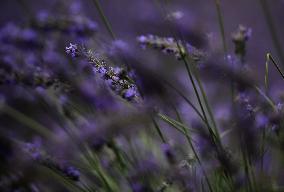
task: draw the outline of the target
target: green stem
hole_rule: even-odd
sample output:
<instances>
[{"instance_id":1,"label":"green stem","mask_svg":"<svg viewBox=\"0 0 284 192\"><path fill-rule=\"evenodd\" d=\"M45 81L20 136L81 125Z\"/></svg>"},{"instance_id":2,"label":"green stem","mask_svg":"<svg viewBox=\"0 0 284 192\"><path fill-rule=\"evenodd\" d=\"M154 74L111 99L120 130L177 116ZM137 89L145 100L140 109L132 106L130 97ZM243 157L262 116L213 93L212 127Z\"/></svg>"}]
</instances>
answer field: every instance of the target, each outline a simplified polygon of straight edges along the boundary
<instances>
[{"instance_id":1,"label":"green stem","mask_svg":"<svg viewBox=\"0 0 284 192\"><path fill-rule=\"evenodd\" d=\"M155 119L151 116L152 121L157 132L163 143L167 143L165 138L158 124Z\"/></svg>"},{"instance_id":2,"label":"green stem","mask_svg":"<svg viewBox=\"0 0 284 192\"><path fill-rule=\"evenodd\" d=\"M228 61L227 56L228 50L227 50L225 34L225 29L224 25L223 16L222 14L220 0L215 0L216 11L217 11L219 27L221 35L223 47L223 49L225 57L225 61ZM231 80L230 85L231 97L232 107L234 111L235 105L235 100L234 102L235 94L235 85L233 80ZM215 131L217 131L216 126L216 125L213 120ZM209 110L209 114L211 118L212 116L212 114Z\"/></svg>"},{"instance_id":3,"label":"green stem","mask_svg":"<svg viewBox=\"0 0 284 192\"><path fill-rule=\"evenodd\" d=\"M202 114L207 124L209 125L208 120L206 115L205 110L202 103L201 98L197 89L197 87L193 78L193 76L188 63L186 59L183 59L184 64L186 68L188 75L194 90L196 96L202 112Z\"/></svg>"},{"instance_id":4,"label":"green stem","mask_svg":"<svg viewBox=\"0 0 284 192\"><path fill-rule=\"evenodd\" d=\"M270 53L267 53L267 59L272 61L273 64L277 70L280 74L283 79L284 79L284 75L282 71L278 65L275 61Z\"/></svg>"},{"instance_id":5,"label":"green stem","mask_svg":"<svg viewBox=\"0 0 284 192\"><path fill-rule=\"evenodd\" d=\"M175 87L170 83L165 80L164 81L165 83L180 95L192 108L202 120L202 122L203 120L205 124L206 123L204 117L202 115L199 111L194 105L181 91Z\"/></svg>"},{"instance_id":6,"label":"green stem","mask_svg":"<svg viewBox=\"0 0 284 192\"><path fill-rule=\"evenodd\" d=\"M221 35L222 41L223 46L224 54L227 55L227 49L225 37L225 32L223 18L221 9L220 0L215 0L215 4L218 16L218 19L220 31Z\"/></svg>"},{"instance_id":7,"label":"green stem","mask_svg":"<svg viewBox=\"0 0 284 192\"><path fill-rule=\"evenodd\" d=\"M197 161L200 166L203 173L206 181L208 185L210 191L212 192L213 190L212 186L206 172L194 146L192 142L189 134L188 129L186 126L181 126L183 123L181 122L181 118L176 108L174 106L174 109L176 113L178 118L181 123L177 124L177 122L171 119L170 119L164 115L160 114L157 115L163 120L171 125L176 128L180 126L184 135L185 135L186 138L194 155L195 156Z\"/></svg>"},{"instance_id":8,"label":"green stem","mask_svg":"<svg viewBox=\"0 0 284 192\"><path fill-rule=\"evenodd\" d=\"M268 72L269 68L269 54L266 55L265 70L265 75L264 79L265 83L264 81L265 85L265 92L267 96L269 92L268 78L268 76L269 70Z\"/></svg>"},{"instance_id":9,"label":"green stem","mask_svg":"<svg viewBox=\"0 0 284 192\"><path fill-rule=\"evenodd\" d=\"M106 174L103 169L99 163L99 159L98 159L97 155L92 153L91 150L87 149L89 148L87 146L86 149L87 154L85 154L86 159L92 169L96 172L107 190L107 191L112 192L117 190L114 188L118 188L117 187L113 185L113 183Z\"/></svg>"},{"instance_id":10,"label":"green stem","mask_svg":"<svg viewBox=\"0 0 284 192\"><path fill-rule=\"evenodd\" d=\"M210 133L213 137L213 138L215 142L217 138L219 141L219 137L217 136L216 135L217 132L214 132L211 127L207 118L205 110L201 100L201 97L197 89L197 87L195 81L194 81L192 72L190 72L194 69L191 69L189 64L186 58L187 57L183 57L183 59L186 69L188 73L188 75L193 86L194 90L195 93L199 104L204 118L207 126ZM200 87L201 85L201 81L200 83L199 77L197 80L200 90L203 91L202 94L204 98L205 94L205 93L202 87ZM206 107L210 106L209 105L205 103ZM197 76L198 75L195 75L195 79ZM207 110L209 110L208 108Z\"/></svg>"},{"instance_id":11,"label":"green stem","mask_svg":"<svg viewBox=\"0 0 284 192\"><path fill-rule=\"evenodd\" d=\"M271 35L272 40L275 48L280 59L283 67L284 65L284 59L283 50L280 44L281 41L280 40L277 35L276 29L274 24L273 21L271 13L269 9L269 5L266 0L259 0L261 6L268 26L269 31Z\"/></svg>"},{"instance_id":12,"label":"green stem","mask_svg":"<svg viewBox=\"0 0 284 192\"><path fill-rule=\"evenodd\" d=\"M107 18L105 15L99 2L99 0L93 0L93 2L95 5L98 11L100 16L103 21L103 22L107 29L109 33L113 39L114 41L116 38L116 37Z\"/></svg>"},{"instance_id":13,"label":"green stem","mask_svg":"<svg viewBox=\"0 0 284 192\"><path fill-rule=\"evenodd\" d=\"M186 129L190 130L188 127L182 123L177 121L170 117L164 114L158 113L157 116L162 120L172 126L178 131L185 135L187 134L182 130ZM192 132L197 132L196 130L192 129L191 130Z\"/></svg>"},{"instance_id":14,"label":"green stem","mask_svg":"<svg viewBox=\"0 0 284 192\"><path fill-rule=\"evenodd\" d=\"M215 120L215 119L210 106L208 100L207 96L204 89L201 81L199 76L200 76L198 72L198 71L195 66L197 64L192 61L193 71L198 84L200 90L205 104L207 110L211 121L212 122L215 133L219 140L219 134Z\"/></svg>"},{"instance_id":15,"label":"green stem","mask_svg":"<svg viewBox=\"0 0 284 192\"><path fill-rule=\"evenodd\" d=\"M274 111L278 111L277 110L273 101L258 87L256 86L254 87L257 92L264 98Z\"/></svg>"},{"instance_id":16,"label":"green stem","mask_svg":"<svg viewBox=\"0 0 284 192\"><path fill-rule=\"evenodd\" d=\"M120 150L116 144L114 140L111 140L109 146L110 144L110 147L113 151L114 152L117 159L120 165L122 171L125 171L126 166L127 166L121 153Z\"/></svg>"},{"instance_id":17,"label":"green stem","mask_svg":"<svg viewBox=\"0 0 284 192\"><path fill-rule=\"evenodd\" d=\"M6 104L5 104L3 108L3 112L5 113L19 122L44 136L48 137L51 136L52 132L47 128L43 126L31 118L27 116L21 112L13 108Z\"/></svg>"}]
</instances>

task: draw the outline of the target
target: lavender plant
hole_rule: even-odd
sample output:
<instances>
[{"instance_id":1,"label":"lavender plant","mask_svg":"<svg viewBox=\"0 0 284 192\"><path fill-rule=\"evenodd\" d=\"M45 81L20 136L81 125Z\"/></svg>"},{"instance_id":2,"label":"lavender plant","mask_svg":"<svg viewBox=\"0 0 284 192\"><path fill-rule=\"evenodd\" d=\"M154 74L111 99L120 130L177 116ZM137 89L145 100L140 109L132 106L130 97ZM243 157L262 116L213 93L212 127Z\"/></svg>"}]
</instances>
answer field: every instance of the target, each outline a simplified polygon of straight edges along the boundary
<instances>
[{"instance_id":1,"label":"lavender plant","mask_svg":"<svg viewBox=\"0 0 284 192\"><path fill-rule=\"evenodd\" d=\"M215 1L218 18L204 24L199 16L202 9L215 11L211 4L189 3L175 1L137 2L131 1L107 3L97 0L64 2L55 0L53 5L44 9L54 11L40 11L38 5L22 0L17 5L29 17L19 21L1 21L0 40L0 191L52 191L113 192L122 191L145 192L204 191L214 192L243 191L283 191L283 185L283 93L281 89L284 77L281 66L268 41L264 44L266 57L255 65L257 49L252 50L259 29L248 22L254 31L241 25L237 29L228 26L239 26L235 20L228 25L225 11L231 7L220 0ZM267 19L278 56L282 54L270 13L265 6L266 2L261 0ZM215 35L215 27L207 27L213 24L220 28L221 36L216 35L217 43L204 37ZM122 17L118 17L116 8L123 3L127 4ZM231 31L231 41L226 43L226 31ZM264 75L264 80L258 76L256 72ZM190 7L197 8L193 13ZM163 56L158 51L168 54Z\"/></svg>"}]
</instances>

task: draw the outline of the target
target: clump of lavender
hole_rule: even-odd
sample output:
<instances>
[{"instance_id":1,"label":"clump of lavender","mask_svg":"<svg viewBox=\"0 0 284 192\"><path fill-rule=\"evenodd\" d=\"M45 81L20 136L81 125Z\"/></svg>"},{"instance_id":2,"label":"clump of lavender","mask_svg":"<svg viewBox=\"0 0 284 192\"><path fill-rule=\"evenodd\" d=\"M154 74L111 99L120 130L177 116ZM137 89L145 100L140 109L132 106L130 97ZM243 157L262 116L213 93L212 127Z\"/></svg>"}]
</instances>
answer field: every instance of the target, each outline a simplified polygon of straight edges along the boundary
<instances>
[{"instance_id":1,"label":"clump of lavender","mask_svg":"<svg viewBox=\"0 0 284 192\"><path fill-rule=\"evenodd\" d=\"M5 26L1 28L0 33L0 41L4 46L11 45L22 48L23 49L39 49L43 47L43 42L40 37L38 33L34 30L30 28L22 27L15 25L17 24L11 23L9 23L5 25ZM0 50L4 48L0 48L0 49Z\"/></svg>"},{"instance_id":2,"label":"clump of lavender","mask_svg":"<svg viewBox=\"0 0 284 192\"><path fill-rule=\"evenodd\" d=\"M64 83L58 79L54 78L42 71L34 72L36 73L27 74L22 72L16 71L14 71L10 72L0 68L0 85L20 85L28 87L36 88L38 87L47 88L45 89L50 88L52 87L56 89L58 88L62 90L63 91L69 91L71 87L67 84Z\"/></svg>"},{"instance_id":3,"label":"clump of lavender","mask_svg":"<svg viewBox=\"0 0 284 192\"><path fill-rule=\"evenodd\" d=\"M153 73L143 68L154 58L149 57L147 62L143 63L143 58L139 57L139 52L130 51L131 43L126 45L124 41L117 39L121 34L114 35L111 25L103 11L104 6L100 7L99 1L95 0L95 4L103 22L114 39L112 46L106 43L107 36L103 33L91 39L87 38L86 44L103 51L105 46L110 48L103 53L111 57L109 61L95 51L78 44L71 44L65 48L66 53L79 61L80 66L67 59L62 49L62 41L79 42L82 37L92 37L97 30L96 23L84 17L79 12L66 16L55 16L43 13L32 21L31 28L11 25L0 31L0 92L4 99L0 100L0 154L5 158L0 158L0 191L26 191L24 186L28 185L27 191L133 191L137 192L152 191L208 191L212 192L243 191L280 191L284 181L280 172L283 168L282 162L284 137L283 132L283 106L275 104L274 98L261 91L253 80L247 77L244 65L236 69L224 63L223 56L217 55L207 58L205 53L186 42L182 37L161 37L157 35L143 35L136 38L143 48L152 48L174 56L179 60L184 59L186 65L188 58L198 63L206 57L208 68L197 69L194 65L188 65L187 71L191 83L188 90L179 91L178 84L173 84L176 75L184 82L183 73L179 73L180 65L171 66L174 72L167 80L160 76L166 69L159 69L158 73ZM235 54L244 64L246 52L246 45L252 30L242 26L232 36L235 47ZM43 147L37 143L24 143L24 153L29 155L28 161L23 164L23 157L14 148L14 143L19 143L22 150L22 142L29 139L40 134L47 146ZM186 12L173 12L164 16L173 23L178 20L188 22ZM57 183L46 183L46 175L42 168L46 168L59 176ZM227 117L220 123L216 116L214 108L220 104ZM63 94L47 88L54 87L65 87L64 81L74 90ZM180 97L176 98L168 97L168 102L159 103L167 93L173 90ZM215 83L217 78L232 82L232 96L226 83ZM40 93L27 102L27 97L22 94L23 90L29 94ZM127 70L119 65L111 65L120 61L127 65ZM30 172L30 166L39 165L39 170ZM164 7L169 8L177 2L171 2ZM104 84L96 84L97 76ZM144 6L146 1L141 1L139 5ZM183 30L177 29L187 38ZM137 77L130 67L134 67ZM68 162L76 163L76 168ZM122 99L131 102L118 102ZM187 91L193 95L188 96Z\"/></svg>"},{"instance_id":4,"label":"clump of lavender","mask_svg":"<svg viewBox=\"0 0 284 192\"><path fill-rule=\"evenodd\" d=\"M243 62L245 61L246 51L246 44L249 39L251 36L252 31L251 29L246 27L242 25L239 25L238 29L232 34L232 39L235 45L235 54L239 56L242 63Z\"/></svg>"},{"instance_id":5,"label":"clump of lavender","mask_svg":"<svg viewBox=\"0 0 284 192\"><path fill-rule=\"evenodd\" d=\"M186 56L188 53L188 56L192 58L193 60L198 61L204 57L205 55L204 53L188 43L187 42L184 46L181 40L177 40L172 37L161 37L153 35L149 34L151 35L142 35L138 37L137 36L137 40L140 44L142 48L150 47L151 48L158 49L165 53L169 54L173 54L178 60L180 60Z\"/></svg>"},{"instance_id":6,"label":"clump of lavender","mask_svg":"<svg viewBox=\"0 0 284 192\"><path fill-rule=\"evenodd\" d=\"M33 27L40 30L49 31L58 31L69 34L73 34L79 36L91 36L95 33L97 32L97 23L85 17L83 17L78 15L62 16L64 15L59 16L55 16L44 12L41 12L37 18L32 22Z\"/></svg>"},{"instance_id":7,"label":"clump of lavender","mask_svg":"<svg viewBox=\"0 0 284 192\"><path fill-rule=\"evenodd\" d=\"M122 97L127 100L130 101L138 102L141 98L139 93L138 88L135 84L135 82L128 76L127 72L123 69L118 67L114 67L110 66L106 63L104 59L99 58L92 50L87 50L85 47L70 43L70 47L66 47L66 53L72 56L73 57L82 57L88 61L91 65L95 74L99 74L100 76L106 83L114 92Z\"/></svg>"},{"instance_id":8,"label":"clump of lavender","mask_svg":"<svg viewBox=\"0 0 284 192\"><path fill-rule=\"evenodd\" d=\"M52 158L43 151L38 143L26 143L24 146L23 150L30 156L32 160L40 165L52 170L61 175L73 181L79 181L80 177L80 171L76 168L75 167L60 163L53 158Z\"/></svg>"}]
</instances>

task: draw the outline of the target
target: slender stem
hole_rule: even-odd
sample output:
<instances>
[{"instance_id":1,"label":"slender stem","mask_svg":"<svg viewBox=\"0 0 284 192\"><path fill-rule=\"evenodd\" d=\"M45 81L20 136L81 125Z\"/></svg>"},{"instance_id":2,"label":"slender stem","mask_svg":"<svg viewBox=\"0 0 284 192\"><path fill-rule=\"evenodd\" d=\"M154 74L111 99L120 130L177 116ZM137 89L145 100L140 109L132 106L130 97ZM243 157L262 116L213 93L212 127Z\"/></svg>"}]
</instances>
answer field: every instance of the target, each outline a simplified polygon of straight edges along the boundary
<instances>
[{"instance_id":1,"label":"slender stem","mask_svg":"<svg viewBox=\"0 0 284 192\"><path fill-rule=\"evenodd\" d=\"M184 57L183 55L182 59L184 63L189 77L192 85L199 104L201 109L202 115L199 113L197 109L196 110L197 114L202 118L209 129L209 131L211 134L212 132L215 138L214 130L213 132L212 129L211 129L208 121L204 107L202 103L200 95L197 89L197 87L194 80L191 70L188 62L185 55ZM181 46L177 38L175 36L175 41L177 42L177 46L179 50L181 55L182 55L182 51ZM163 11L166 17L167 13L166 7L162 6L163 7ZM165 1L165 5L166 4L169 2ZM169 29L171 29L171 27L169 24ZM205 93L203 89L203 91L203 96ZM175 34L173 31L172 29L172 33ZM201 83L199 82L198 82L199 84ZM209 106L208 103L207 106ZM212 113L211 116L212 118ZM203 119L202 117L203 115ZM195 110L195 107L194 108Z\"/></svg>"},{"instance_id":2,"label":"slender stem","mask_svg":"<svg viewBox=\"0 0 284 192\"><path fill-rule=\"evenodd\" d=\"M193 77L192 71L194 72L190 67L190 66L186 58L187 58L187 53L186 55L182 57L182 59L184 63L190 80L194 90L196 96L201 109L202 114L203 118L202 118L207 126L210 133L213 137L213 139L215 142L217 138L219 145L220 144L219 139L219 137L216 137L215 133L214 132L210 126L206 114L204 107L202 103L200 95L197 89L197 87ZM181 55L182 55L182 51L181 46L178 40L175 35L175 41L177 42L177 46L179 50ZM166 17L166 15L167 11L165 7L163 7L164 9L164 13ZM204 97L205 93L202 87L201 90L203 90L202 96L203 95ZM210 118L213 119L213 123L214 121L212 112ZM171 30L174 35L176 33L172 30ZM200 81L198 82L199 86L201 85ZM209 107L208 103L207 102L206 107ZM169 29L171 29L171 25L169 25ZM216 126L214 122L215 128ZM217 128L214 129L217 130ZM198 111L197 109L196 111ZM206 97L205 98L206 100ZM210 109L209 110L210 112Z\"/></svg>"},{"instance_id":3,"label":"slender stem","mask_svg":"<svg viewBox=\"0 0 284 192\"><path fill-rule=\"evenodd\" d=\"M227 50L225 34L225 29L224 25L223 16L222 14L220 0L215 0L215 4L218 17L219 27L221 35L223 47L223 49L225 56L225 61L228 61L227 56L228 50ZM235 107L235 100L234 102L235 94L235 84L233 80L231 80L230 85L231 97L232 107L233 111ZM209 112L209 114L212 118L212 113ZM215 130L218 130L216 129L216 125L213 120L213 122L215 125Z\"/></svg>"},{"instance_id":4,"label":"slender stem","mask_svg":"<svg viewBox=\"0 0 284 192\"><path fill-rule=\"evenodd\" d=\"M100 165L99 162L99 160L96 154L94 154L90 151L88 147L86 147L86 150L87 154L85 154L86 159L89 164L93 169L94 167L95 172L97 173L101 180L104 185L109 192L115 191L113 185L112 187L111 181L109 181L108 177L104 172L104 171Z\"/></svg>"},{"instance_id":5,"label":"slender stem","mask_svg":"<svg viewBox=\"0 0 284 192\"><path fill-rule=\"evenodd\" d=\"M259 0L261 6L267 23L274 46L283 66L284 66L284 57L283 50L280 43L281 42L277 35L276 29L274 24L273 21L271 13L269 9L269 2L268 4L266 0Z\"/></svg>"},{"instance_id":6,"label":"slender stem","mask_svg":"<svg viewBox=\"0 0 284 192\"><path fill-rule=\"evenodd\" d=\"M266 55L265 70L265 79L264 77L265 85L265 92L267 96L269 92L268 78L268 76L269 70L268 72L269 68L269 54Z\"/></svg>"},{"instance_id":7,"label":"slender stem","mask_svg":"<svg viewBox=\"0 0 284 192\"><path fill-rule=\"evenodd\" d=\"M168 81L164 80L165 83L180 95L192 108L202 120L203 121L205 122L205 120L201 113L199 111L196 107L180 90L175 87L170 83Z\"/></svg>"},{"instance_id":8,"label":"slender stem","mask_svg":"<svg viewBox=\"0 0 284 192\"><path fill-rule=\"evenodd\" d=\"M246 153L247 155L247 153L243 147L242 146L241 153L242 151L242 155L244 166L244 172L245 172L248 184L248 191L254 191L253 188L253 187L250 175L248 161Z\"/></svg>"},{"instance_id":9,"label":"slender stem","mask_svg":"<svg viewBox=\"0 0 284 192\"><path fill-rule=\"evenodd\" d=\"M158 124L155 119L151 116L152 121L157 132L163 143L167 143L165 137L162 132L159 125Z\"/></svg>"},{"instance_id":10,"label":"slender stem","mask_svg":"<svg viewBox=\"0 0 284 192\"><path fill-rule=\"evenodd\" d=\"M223 16L222 14L220 0L215 0L216 11L217 11L219 27L221 35L223 47L223 50L225 55L225 59L226 61L228 60L227 57L228 50L227 50L225 34L225 29L224 25ZM231 97L232 107L234 111L235 105L234 99L235 97L235 85L233 80L231 80L230 85Z\"/></svg>"},{"instance_id":11,"label":"slender stem","mask_svg":"<svg viewBox=\"0 0 284 192\"><path fill-rule=\"evenodd\" d=\"M277 63L275 61L270 53L268 53L267 56L268 59L271 60L274 65L279 73L280 73L281 76L284 80L284 75Z\"/></svg>"},{"instance_id":12,"label":"slender stem","mask_svg":"<svg viewBox=\"0 0 284 192\"><path fill-rule=\"evenodd\" d=\"M124 159L120 150L113 139L112 139L109 144L109 146L113 151L115 155L117 160L118 160L120 167L122 171L125 171L125 169L127 166L127 165L124 160Z\"/></svg>"},{"instance_id":13,"label":"slender stem","mask_svg":"<svg viewBox=\"0 0 284 192\"><path fill-rule=\"evenodd\" d=\"M258 87L256 86L254 87L257 92L262 96L263 96L263 97L271 107L274 111L278 111L277 110L273 101Z\"/></svg>"},{"instance_id":14,"label":"slender stem","mask_svg":"<svg viewBox=\"0 0 284 192\"><path fill-rule=\"evenodd\" d=\"M192 151L198 162L201 168L204 175L205 179L208 184L209 188L212 188L209 190L213 191L213 190L210 183L209 179L205 170L203 166L202 162L199 157L199 155L198 155L196 150L191 140L190 136L188 132L188 128L187 130L184 126L183 128L184 132L186 133L186 137L191 149L192 149ZM178 111L174 105L173 107L176 113L178 120L182 123L183 123L180 115Z\"/></svg>"},{"instance_id":15,"label":"slender stem","mask_svg":"<svg viewBox=\"0 0 284 192\"><path fill-rule=\"evenodd\" d=\"M113 40L116 40L117 38L114 32L113 31L111 26L110 23L105 15L101 6L99 2L99 0L92 0L95 5L104 24ZM131 69L131 65L126 61L125 56L126 55L122 54L122 59L126 67L127 71L130 71Z\"/></svg>"},{"instance_id":16,"label":"slender stem","mask_svg":"<svg viewBox=\"0 0 284 192\"><path fill-rule=\"evenodd\" d=\"M177 124L176 123L178 122L169 119L169 118L162 114L158 114L159 117L163 120L164 120L171 125L176 128L179 126L181 127L182 130L181 130L186 137L187 140L193 153L196 158L197 161L201 168L210 191L212 192L213 190L212 186L205 170L202 164L202 162L199 157L197 151L196 151L194 146L191 140L190 136L188 132L188 128L185 126L180 126L184 124L181 123ZM181 120L178 112L175 108L175 110L179 119Z\"/></svg>"},{"instance_id":17,"label":"slender stem","mask_svg":"<svg viewBox=\"0 0 284 192\"><path fill-rule=\"evenodd\" d=\"M202 112L202 114L207 124L208 124L208 120L206 115L205 110L202 103L201 98L197 89L197 87L193 78L193 76L188 63L185 59L183 59L184 63L185 66L190 80L192 85L197 98L199 104Z\"/></svg>"},{"instance_id":18,"label":"slender stem","mask_svg":"<svg viewBox=\"0 0 284 192\"><path fill-rule=\"evenodd\" d=\"M261 170L263 173L263 166L265 154L265 148L266 140L265 142L266 134L266 127L264 127L262 131L262 143L260 151L261 149Z\"/></svg>"},{"instance_id":19,"label":"slender stem","mask_svg":"<svg viewBox=\"0 0 284 192\"><path fill-rule=\"evenodd\" d=\"M224 54L227 55L227 49L225 35L225 31L224 26L223 17L221 9L220 0L215 0L216 12L217 10L218 18L219 26L221 34L222 42L223 46Z\"/></svg>"},{"instance_id":20,"label":"slender stem","mask_svg":"<svg viewBox=\"0 0 284 192\"><path fill-rule=\"evenodd\" d=\"M200 76L198 72L198 71L195 66L196 65L192 60L193 65L193 69L194 73L196 79L202 95L206 108L209 114L209 116L213 125L214 130L217 137L219 138L219 135L217 127L214 116L212 112L211 108L209 104L207 96L204 89L201 81L199 76Z\"/></svg>"},{"instance_id":21,"label":"slender stem","mask_svg":"<svg viewBox=\"0 0 284 192\"><path fill-rule=\"evenodd\" d=\"M216 133L214 132L209 124L204 107L202 103L200 95L197 89L197 87L193 78L193 75L191 71L190 67L186 58L187 57L183 57L184 64L185 64L188 75L193 86L194 90L195 93L203 115L207 126L210 133L213 137L213 138L215 142L217 138L219 141L219 136L216 136ZM202 87L199 86L201 86L201 82L199 81L197 81L200 89L201 91L203 90L202 95L205 96L205 92L204 91ZM205 103L206 107L210 106L209 105ZM196 75L195 77L197 77Z\"/></svg>"},{"instance_id":22,"label":"slender stem","mask_svg":"<svg viewBox=\"0 0 284 192\"><path fill-rule=\"evenodd\" d=\"M103 22L107 29L109 33L113 39L114 41L116 38L116 37L107 18L105 15L99 2L99 0L93 0L93 2L95 5L98 11L100 16L103 21Z\"/></svg>"},{"instance_id":23,"label":"slender stem","mask_svg":"<svg viewBox=\"0 0 284 192\"><path fill-rule=\"evenodd\" d=\"M3 112L5 113L19 122L30 128L39 133L47 137L51 136L52 132L47 128L37 122L31 118L27 116L23 113L6 104L5 104L3 108Z\"/></svg>"}]
</instances>

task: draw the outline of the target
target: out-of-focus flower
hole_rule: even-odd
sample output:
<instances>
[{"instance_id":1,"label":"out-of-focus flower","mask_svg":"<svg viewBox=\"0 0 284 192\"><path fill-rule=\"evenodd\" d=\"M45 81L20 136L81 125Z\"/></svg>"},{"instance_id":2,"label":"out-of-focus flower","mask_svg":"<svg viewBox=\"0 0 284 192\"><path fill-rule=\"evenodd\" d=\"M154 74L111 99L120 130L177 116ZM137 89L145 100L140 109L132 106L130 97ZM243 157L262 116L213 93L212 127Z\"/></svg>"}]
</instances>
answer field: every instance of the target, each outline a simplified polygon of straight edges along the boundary
<instances>
[{"instance_id":1,"label":"out-of-focus flower","mask_svg":"<svg viewBox=\"0 0 284 192\"><path fill-rule=\"evenodd\" d=\"M80 174L79 170L72 166L64 165L66 164L61 164L58 162L53 158L52 158L48 155L46 153L42 148L41 144L38 142L34 143L27 143L25 144L23 149L32 159L34 161L39 164L48 168L74 181L78 181L80 176Z\"/></svg>"},{"instance_id":2,"label":"out-of-focus flower","mask_svg":"<svg viewBox=\"0 0 284 192\"><path fill-rule=\"evenodd\" d=\"M116 55L124 54L128 52L129 52L129 47L128 43L123 40L119 39L115 40L114 40L108 49L107 52L108 55L112 56L118 54Z\"/></svg>"},{"instance_id":3,"label":"out-of-focus flower","mask_svg":"<svg viewBox=\"0 0 284 192\"><path fill-rule=\"evenodd\" d=\"M184 17L184 13L181 11L175 11L173 12L172 12L167 15L167 19L172 20L178 20Z\"/></svg>"},{"instance_id":4,"label":"out-of-focus flower","mask_svg":"<svg viewBox=\"0 0 284 192\"><path fill-rule=\"evenodd\" d=\"M65 168L64 167L63 171L66 175L67 176L71 179L76 181L79 180L80 175L80 171L74 167L73 166L69 166Z\"/></svg>"},{"instance_id":5,"label":"out-of-focus flower","mask_svg":"<svg viewBox=\"0 0 284 192\"><path fill-rule=\"evenodd\" d=\"M138 92L137 88L133 86L133 87L128 88L125 92L123 96L128 100L130 100L138 94Z\"/></svg>"},{"instance_id":6,"label":"out-of-focus flower","mask_svg":"<svg viewBox=\"0 0 284 192\"><path fill-rule=\"evenodd\" d=\"M12 23L7 23L0 31L0 43L2 43L5 45L13 45L20 48L25 49L38 49L43 47L43 43L41 39L38 34L37 32L32 29L28 28L23 28L16 25Z\"/></svg>"},{"instance_id":7,"label":"out-of-focus flower","mask_svg":"<svg viewBox=\"0 0 284 192\"><path fill-rule=\"evenodd\" d=\"M77 36L87 36L85 37L92 36L97 30L97 23L85 17L79 16L80 15L62 16L54 16L50 14L45 12L41 12L37 18L33 21L33 25L32 25L34 28L46 31L59 31L64 33L73 34Z\"/></svg>"},{"instance_id":8,"label":"out-of-focus flower","mask_svg":"<svg viewBox=\"0 0 284 192\"><path fill-rule=\"evenodd\" d=\"M248 94L244 92L241 92L236 98L236 99L238 102L243 108L247 113L241 115L246 115L250 116L254 114L255 113L255 109L250 102Z\"/></svg>"},{"instance_id":9,"label":"out-of-focus flower","mask_svg":"<svg viewBox=\"0 0 284 192\"><path fill-rule=\"evenodd\" d=\"M235 45L235 54L239 56L242 62L244 62L245 57L246 53L246 43L249 39L251 36L252 32L251 28L248 28L240 24L237 30L237 31L232 34L232 39Z\"/></svg>"},{"instance_id":10,"label":"out-of-focus flower","mask_svg":"<svg viewBox=\"0 0 284 192\"><path fill-rule=\"evenodd\" d=\"M23 147L23 149L27 154L31 156L33 160L37 160L40 159L43 154L41 150L41 147L42 145L40 140L38 140L32 143L25 143Z\"/></svg>"},{"instance_id":11,"label":"out-of-focus flower","mask_svg":"<svg viewBox=\"0 0 284 192\"><path fill-rule=\"evenodd\" d=\"M181 40L177 40L172 37L161 37L153 35L149 34L151 35L144 35L137 37L137 40L140 44L142 48L150 47L151 48L158 49L165 53L172 54L174 54L177 59L180 60L188 54L189 57L196 61L198 61L204 57L205 55L203 52L194 47L188 43L184 44L186 45L184 46Z\"/></svg>"},{"instance_id":12,"label":"out-of-focus flower","mask_svg":"<svg viewBox=\"0 0 284 192\"><path fill-rule=\"evenodd\" d=\"M256 127L263 128L264 128L268 125L269 121L269 120L267 116L263 114L257 114L256 119Z\"/></svg>"}]
</instances>

